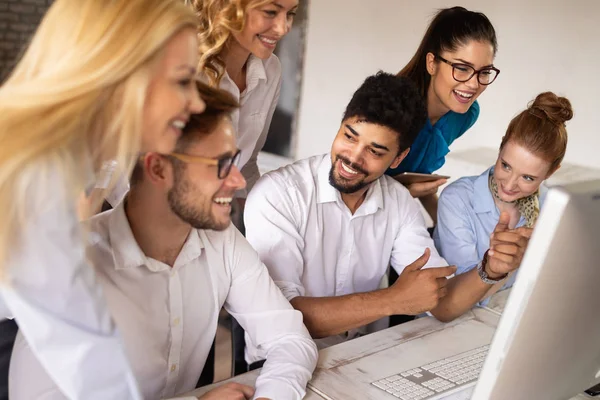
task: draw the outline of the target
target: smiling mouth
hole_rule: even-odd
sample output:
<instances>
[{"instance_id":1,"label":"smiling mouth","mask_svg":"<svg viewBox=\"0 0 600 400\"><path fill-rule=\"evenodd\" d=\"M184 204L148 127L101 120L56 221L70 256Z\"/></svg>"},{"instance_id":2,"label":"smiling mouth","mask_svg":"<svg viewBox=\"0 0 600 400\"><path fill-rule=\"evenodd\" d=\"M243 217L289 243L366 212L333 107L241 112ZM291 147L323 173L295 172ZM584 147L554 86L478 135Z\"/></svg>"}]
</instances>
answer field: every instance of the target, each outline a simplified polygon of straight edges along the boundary
<instances>
[{"instance_id":1,"label":"smiling mouth","mask_svg":"<svg viewBox=\"0 0 600 400\"><path fill-rule=\"evenodd\" d=\"M338 173L341 177L341 178L349 180L359 176L360 175L367 175L363 170L355 167L350 167L351 163L339 157L337 159L340 165Z\"/></svg>"},{"instance_id":2,"label":"smiling mouth","mask_svg":"<svg viewBox=\"0 0 600 400\"><path fill-rule=\"evenodd\" d=\"M215 203L222 206L231 206L231 203L233 199L232 197L218 197L213 200L214 204Z\"/></svg>"},{"instance_id":3,"label":"smiling mouth","mask_svg":"<svg viewBox=\"0 0 600 400\"><path fill-rule=\"evenodd\" d=\"M257 35L257 36L261 42L270 47L275 47L278 42L278 40L276 39L272 39L265 37L261 35Z\"/></svg>"}]
</instances>

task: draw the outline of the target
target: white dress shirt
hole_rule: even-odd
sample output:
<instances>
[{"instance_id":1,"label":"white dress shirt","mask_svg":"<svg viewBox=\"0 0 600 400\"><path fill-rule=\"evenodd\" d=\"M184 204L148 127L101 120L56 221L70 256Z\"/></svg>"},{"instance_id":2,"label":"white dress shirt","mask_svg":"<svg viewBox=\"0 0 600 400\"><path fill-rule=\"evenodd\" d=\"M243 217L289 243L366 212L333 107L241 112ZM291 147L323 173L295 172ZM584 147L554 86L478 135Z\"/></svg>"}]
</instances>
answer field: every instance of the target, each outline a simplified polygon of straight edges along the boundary
<instances>
[{"instance_id":1,"label":"white dress shirt","mask_svg":"<svg viewBox=\"0 0 600 400\"><path fill-rule=\"evenodd\" d=\"M302 321L301 313L293 309L270 278L268 272L244 237L232 225L224 231L192 230L172 267L159 261L146 257L135 241L121 203L118 207L93 218L90 223L94 243L90 246L89 253L97 268L97 274L106 294L109 306L124 338L126 350L145 399L168 398L194 389L201 373L216 333L219 311L223 305L240 323L266 355L267 360L257 381L255 396L276 399L301 399L305 393L305 387L316 365L317 355L316 347ZM29 398L35 398L39 391L30 392L42 380L37 377L27 381Z\"/></svg>"},{"instance_id":2,"label":"white dress shirt","mask_svg":"<svg viewBox=\"0 0 600 400\"><path fill-rule=\"evenodd\" d=\"M23 178L32 182L23 201L27 209L36 211L22 228L22 235L9 254L6 281L0 281L0 309L3 313L2 317L14 317L18 323L21 340L26 339L33 350L31 357L41 364L69 399L141 399L133 373L125 356L122 341L111 318L102 290L85 256L83 242L84 234L80 228L76 214L74 200L65 187L65 178L55 169L49 169L47 164L35 163L22 172ZM23 384L32 384L27 370L21 377Z\"/></svg>"},{"instance_id":3,"label":"white dress shirt","mask_svg":"<svg viewBox=\"0 0 600 400\"><path fill-rule=\"evenodd\" d=\"M429 235L420 209L406 188L391 178L385 175L371 184L360 207L352 214L341 198L340 192L329 184L329 172L332 166L330 155L326 154L305 159L266 174L259 180L247 200L245 212L246 236L268 268L271 275L289 301L297 296L323 297L343 295L377 290L389 264L400 274L405 267L421 256L426 248L430 248L431 254L427 266L447 266L445 260L439 256Z\"/></svg>"},{"instance_id":4,"label":"white dress shirt","mask_svg":"<svg viewBox=\"0 0 600 400\"><path fill-rule=\"evenodd\" d=\"M257 161L258 154L264 146L275 109L279 98L281 86L281 65L279 60L274 54L264 61L251 54L247 62L246 81L246 88L242 93L226 72L220 84L220 88L229 92L240 103L240 108L232 112L232 120L234 128L237 133L237 145L241 152L239 166L243 175L247 182L247 188L240 194L244 197L252 188L260 176Z\"/></svg>"}]
</instances>

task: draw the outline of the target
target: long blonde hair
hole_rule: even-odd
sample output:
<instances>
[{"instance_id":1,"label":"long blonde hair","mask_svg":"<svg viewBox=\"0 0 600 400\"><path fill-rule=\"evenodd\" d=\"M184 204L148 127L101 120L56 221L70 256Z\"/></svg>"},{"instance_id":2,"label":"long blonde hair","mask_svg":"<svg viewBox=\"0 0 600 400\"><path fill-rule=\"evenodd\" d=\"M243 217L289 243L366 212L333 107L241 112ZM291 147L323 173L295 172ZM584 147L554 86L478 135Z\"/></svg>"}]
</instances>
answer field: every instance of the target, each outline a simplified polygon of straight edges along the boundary
<instances>
[{"instance_id":1,"label":"long blonde hair","mask_svg":"<svg viewBox=\"0 0 600 400\"><path fill-rule=\"evenodd\" d=\"M197 22L193 12L179 0L56 0L42 21L23 57L0 90L0 207L3 217L0 226L0 279L5 271L10 248L21 235L25 222L38 215L41 204L32 204L27 194L43 185L51 189L50 183L41 181L40 177L59 175L63 181L51 183L64 186L74 201L86 183L86 164L97 169L102 160L114 159L121 165L131 166L131 155L139 152L144 104L155 61L169 39L184 28L195 28Z\"/></svg>"},{"instance_id":2,"label":"long blonde hair","mask_svg":"<svg viewBox=\"0 0 600 400\"><path fill-rule=\"evenodd\" d=\"M225 64L220 54L233 38L232 33L239 33L244 29L246 16L248 10L270 3L271 0L190 0L198 19L198 34L200 59L198 69L202 73L207 76L209 83L213 86L218 86L225 72Z\"/></svg>"}]
</instances>

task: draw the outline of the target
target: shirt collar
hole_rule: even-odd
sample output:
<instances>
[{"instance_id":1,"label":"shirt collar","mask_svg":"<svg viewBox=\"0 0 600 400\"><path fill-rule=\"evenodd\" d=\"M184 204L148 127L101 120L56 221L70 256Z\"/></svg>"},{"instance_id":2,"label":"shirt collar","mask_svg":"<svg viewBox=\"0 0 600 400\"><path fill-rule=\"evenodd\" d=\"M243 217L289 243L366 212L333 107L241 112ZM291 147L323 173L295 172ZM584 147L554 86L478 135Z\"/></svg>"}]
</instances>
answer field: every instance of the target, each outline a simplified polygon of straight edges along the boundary
<instances>
[{"instance_id":1,"label":"shirt collar","mask_svg":"<svg viewBox=\"0 0 600 400\"><path fill-rule=\"evenodd\" d=\"M247 93L252 91L256 87L260 81L267 81L267 77L266 72L263 61L257 57L251 54L247 62L246 79L247 86L246 91Z\"/></svg>"},{"instance_id":2,"label":"shirt collar","mask_svg":"<svg viewBox=\"0 0 600 400\"><path fill-rule=\"evenodd\" d=\"M323 157L321 162L318 168L317 175L317 185L318 189L317 196L317 203L322 204L320 203L335 202L338 198L342 199L339 195L339 191L332 186L329 182L329 176L332 165L331 161L331 157L330 153L326 153Z\"/></svg>"},{"instance_id":3,"label":"shirt collar","mask_svg":"<svg viewBox=\"0 0 600 400\"><path fill-rule=\"evenodd\" d=\"M167 266L164 264L147 257L139 246L131 230L124 208L125 200L122 200L111 212L108 223L109 242L112 247L113 261L116 270L127 269L145 266L150 270L154 272L167 268L160 268L159 265ZM173 268L177 268L199 257L204 247L202 240L200 239L198 230L192 229L186 241L175 262Z\"/></svg>"},{"instance_id":4,"label":"shirt collar","mask_svg":"<svg viewBox=\"0 0 600 400\"><path fill-rule=\"evenodd\" d=\"M477 178L474 183L474 194L473 203L474 209L476 213L484 213L493 212L497 209L491 192L489 188L489 175L493 173L494 167L489 168Z\"/></svg>"},{"instance_id":5,"label":"shirt collar","mask_svg":"<svg viewBox=\"0 0 600 400\"><path fill-rule=\"evenodd\" d=\"M332 186L329 181L329 176L332 165L330 152L322 157L323 158L318 168L317 175L317 186L318 188L317 199L318 204L330 202L341 201L341 197L340 192ZM366 196L364 201L355 214L355 216L371 214L384 207L383 192L381 185L382 176L372 183L367 191Z\"/></svg>"}]
</instances>

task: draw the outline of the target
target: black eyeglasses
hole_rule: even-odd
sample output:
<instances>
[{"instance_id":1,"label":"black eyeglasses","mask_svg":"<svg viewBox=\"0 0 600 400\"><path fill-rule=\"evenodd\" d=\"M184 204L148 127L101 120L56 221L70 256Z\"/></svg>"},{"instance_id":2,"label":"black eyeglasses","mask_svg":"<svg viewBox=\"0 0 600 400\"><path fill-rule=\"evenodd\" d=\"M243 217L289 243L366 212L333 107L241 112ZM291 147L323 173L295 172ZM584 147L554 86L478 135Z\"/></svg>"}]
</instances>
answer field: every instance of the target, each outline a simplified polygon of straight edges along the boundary
<instances>
[{"instance_id":1,"label":"black eyeglasses","mask_svg":"<svg viewBox=\"0 0 600 400\"><path fill-rule=\"evenodd\" d=\"M500 70L494 67L486 67L476 71L472 66L465 64L451 62L438 55L434 55L435 58L451 66L454 79L459 82L468 82L476 73L478 82L482 85L489 85L496 79L500 72Z\"/></svg>"},{"instance_id":2,"label":"black eyeglasses","mask_svg":"<svg viewBox=\"0 0 600 400\"><path fill-rule=\"evenodd\" d=\"M228 156L216 159L212 158L208 158L197 156L185 154L175 153L170 153L169 155L183 162L194 163L201 163L209 165L213 165L218 166L217 175L219 179L225 179L230 173L233 165L237 165L242 150L238 150L233 156Z\"/></svg>"}]
</instances>

